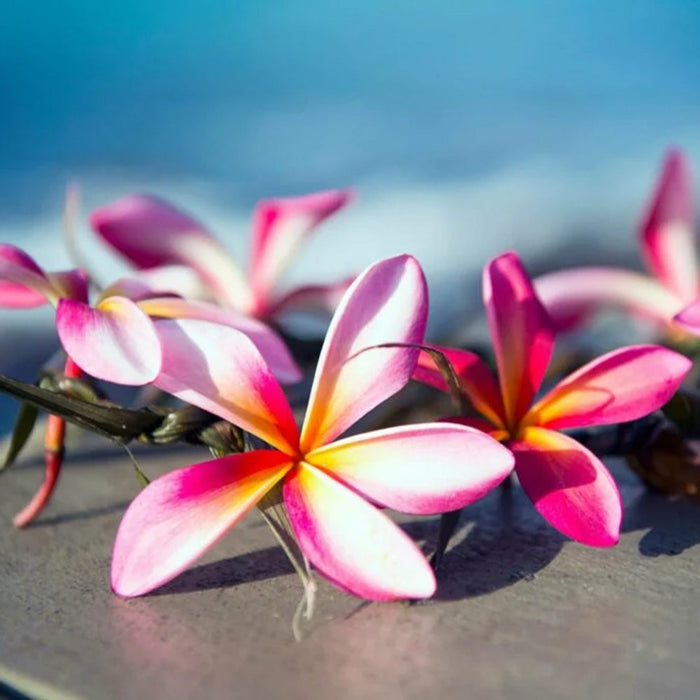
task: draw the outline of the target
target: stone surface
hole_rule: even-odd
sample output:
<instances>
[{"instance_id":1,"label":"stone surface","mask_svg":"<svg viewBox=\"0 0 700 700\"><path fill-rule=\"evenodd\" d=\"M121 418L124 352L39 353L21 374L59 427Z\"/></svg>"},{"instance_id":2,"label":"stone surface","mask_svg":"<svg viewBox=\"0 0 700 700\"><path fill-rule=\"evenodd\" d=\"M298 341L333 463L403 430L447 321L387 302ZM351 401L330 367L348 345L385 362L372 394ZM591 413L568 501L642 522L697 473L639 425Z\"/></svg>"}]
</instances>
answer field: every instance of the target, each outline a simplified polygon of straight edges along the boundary
<instances>
[{"instance_id":1,"label":"stone surface","mask_svg":"<svg viewBox=\"0 0 700 700\"><path fill-rule=\"evenodd\" d=\"M462 526L444 560L437 598L422 604L368 604L344 595L321 581L316 614L295 643L290 624L303 589L257 512L252 514L197 565L153 595L125 601L110 593L108 579L111 544L123 509L138 486L125 454L106 444L93 442L69 456L55 499L37 524L19 532L11 528L11 517L26 501L42 476L39 460L27 458L0 479L0 621L0 678L4 685L33 697L206 698L567 698L677 699L698 697L700 625L697 585L700 560L700 505L649 494L621 465L614 465L627 507L620 546L610 550L593 550L565 540L541 520L517 486L497 492L464 512ZM141 465L151 475L205 456L202 452L152 450L141 456ZM409 532L430 547L436 535L436 518L402 521Z\"/></svg>"}]
</instances>

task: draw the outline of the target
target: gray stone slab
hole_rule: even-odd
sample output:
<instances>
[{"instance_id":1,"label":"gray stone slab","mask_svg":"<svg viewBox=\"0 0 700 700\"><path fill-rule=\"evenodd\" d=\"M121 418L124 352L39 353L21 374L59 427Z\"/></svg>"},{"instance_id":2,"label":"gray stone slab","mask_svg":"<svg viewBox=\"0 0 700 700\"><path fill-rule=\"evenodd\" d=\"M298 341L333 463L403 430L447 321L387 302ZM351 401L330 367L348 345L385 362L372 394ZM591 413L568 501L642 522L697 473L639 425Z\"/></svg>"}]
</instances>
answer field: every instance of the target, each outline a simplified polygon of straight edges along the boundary
<instances>
[{"instance_id":1,"label":"gray stone slab","mask_svg":"<svg viewBox=\"0 0 700 700\"><path fill-rule=\"evenodd\" d=\"M114 448L92 442L87 450L70 456L56 497L39 522L21 532L12 529L11 518L31 494L42 474L38 460L27 460L0 478L0 680L32 697L167 698L557 698L688 699L700 697L700 607L696 589L700 567L700 506L650 494L618 464L614 471L621 482L626 509L622 541L614 550L593 550L565 540L539 518L518 488L495 493L465 511L461 530L445 558L436 599L420 604L366 604L321 583L316 614L299 643L292 638L291 619L303 590L258 514L254 512L200 563L155 594L125 601L110 593L108 579L111 545L122 511L138 487L126 457ZM141 463L150 476L203 457L203 452L150 451ZM431 544L436 534L436 519L401 520L412 535Z\"/></svg>"}]
</instances>

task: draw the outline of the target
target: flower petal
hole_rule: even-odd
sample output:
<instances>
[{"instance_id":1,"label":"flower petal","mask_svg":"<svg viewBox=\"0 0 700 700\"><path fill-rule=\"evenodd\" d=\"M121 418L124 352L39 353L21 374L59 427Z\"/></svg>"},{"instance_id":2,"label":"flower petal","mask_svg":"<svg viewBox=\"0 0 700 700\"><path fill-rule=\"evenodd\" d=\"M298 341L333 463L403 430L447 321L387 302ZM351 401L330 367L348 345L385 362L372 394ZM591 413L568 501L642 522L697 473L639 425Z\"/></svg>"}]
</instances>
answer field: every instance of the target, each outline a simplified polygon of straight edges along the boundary
<instances>
[{"instance_id":1,"label":"flower petal","mask_svg":"<svg viewBox=\"0 0 700 700\"><path fill-rule=\"evenodd\" d=\"M372 600L390 600L400 598L424 598L432 595L436 586L433 572L425 558L408 536L376 508L320 470L303 463L286 477L283 489L284 501L292 526L301 548L312 564L333 582L352 594Z\"/></svg>"},{"instance_id":2,"label":"flower petal","mask_svg":"<svg viewBox=\"0 0 700 700\"><path fill-rule=\"evenodd\" d=\"M641 417L661 407L672 397L691 368L693 363L683 355L662 347L651 345L641 345L622 348L608 353L587 364L560 382L531 409L522 422L526 425L538 425L554 429L559 429L625 422Z\"/></svg>"},{"instance_id":3,"label":"flower petal","mask_svg":"<svg viewBox=\"0 0 700 700\"><path fill-rule=\"evenodd\" d=\"M684 330L693 335L700 336L700 298L686 307L673 318L673 321L681 326Z\"/></svg>"},{"instance_id":4,"label":"flower petal","mask_svg":"<svg viewBox=\"0 0 700 700\"><path fill-rule=\"evenodd\" d=\"M73 269L73 270L54 272L46 275L57 295L60 297L88 303L89 280L87 274L81 269Z\"/></svg>"},{"instance_id":5,"label":"flower petal","mask_svg":"<svg viewBox=\"0 0 700 700\"><path fill-rule=\"evenodd\" d=\"M183 400L213 413L256 435L287 454L297 454L298 430L286 397L252 341L239 331L227 326L194 319L158 321L154 324L161 342L163 357L162 369L154 384L161 389Z\"/></svg>"},{"instance_id":6,"label":"flower petal","mask_svg":"<svg viewBox=\"0 0 700 700\"><path fill-rule=\"evenodd\" d=\"M484 496L510 473L513 467L513 457L507 449L480 431L448 423L433 423L397 427L363 434L332 443L307 454L306 461L329 472L336 478L373 501L401 512L417 514L436 514L458 509Z\"/></svg>"},{"instance_id":7,"label":"flower petal","mask_svg":"<svg viewBox=\"0 0 700 700\"><path fill-rule=\"evenodd\" d=\"M254 215L250 273L251 285L259 302L266 306L274 286L287 265L289 260L306 236L320 223L347 203L351 195L350 190L330 190L299 197L269 199L261 201L256 208Z\"/></svg>"},{"instance_id":8,"label":"flower petal","mask_svg":"<svg viewBox=\"0 0 700 700\"><path fill-rule=\"evenodd\" d=\"M139 268L150 268L162 265L186 265L195 270L212 290L218 299L246 312L253 307L253 297L242 272L219 242L214 239L197 220L163 200L152 196L136 194L125 197L92 213L90 219L93 227L108 244Z\"/></svg>"},{"instance_id":9,"label":"flower petal","mask_svg":"<svg viewBox=\"0 0 700 700\"><path fill-rule=\"evenodd\" d=\"M112 561L112 587L115 592L126 597L142 595L169 581L195 561L251 510L272 486L282 478L291 465L289 458L276 451L255 451L232 455L169 472L151 483L134 499L122 519L115 542Z\"/></svg>"},{"instance_id":10,"label":"flower petal","mask_svg":"<svg viewBox=\"0 0 700 700\"><path fill-rule=\"evenodd\" d=\"M569 330L581 325L594 312L604 308L618 307L631 312L639 317L666 325L682 306L682 300L654 278L636 272L610 267L583 267L564 270L543 275L534 281L536 291L559 331Z\"/></svg>"},{"instance_id":11,"label":"flower petal","mask_svg":"<svg viewBox=\"0 0 700 700\"><path fill-rule=\"evenodd\" d=\"M0 244L0 306L7 308L33 308L43 305L49 301L56 304L58 296L51 283L45 274L32 258L20 249L9 244Z\"/></svg>"},{"instance_id":12,"label":"flower petal","mask_svg":"<svg viewBox=\"0 0 700 700\"><path fill-rule=\"evenodd\" d=\"M131 272L127 278L121 278L112 284L102 292L102 297L113 296L124 296L134 301L151 297L169 295L175 295L195 299L205 298L210 295L200 276L190 267L182 265L163 265L158 267Z\"/></svg>"},{"instance_id":13,"label":"flower petal","mask_svg":"<svg viewBox=\"0 0 700 700\"><path fill-rule=\"evenodd\" d=\"M473 405L480 413L495 425L501 426L505 424L505 413L499 388L488 365L476 354L465 350L438 346L430 346L442 352L453 368L459 379L462 389ZM420 351L417 365L412 378L444 391L448 391L447 384L432 358L426 351Z\"/></svg>"},{"instance_id":14,"label":"flower petal","mask_svg":"<svg viewBox=\"0 0 700 700\"><path fill-rule=\"evenodd\" d=\"M342 300L331 322L319 359L301 437L302 450L306 452L334 439L367 412L398 391L408 382L415 367L418 351L410 348L372 348L383 343L422 343L427 319L427 290L423 273L417 261L410 256L403 255L381 261L373 265L357 278Z\"/></svg>"},{"instance_id":15,"label":"flower petal","mask_svg":"<svg viewBox=\"0 0 700 700\"><path fill-rule=\"evenodd\" d=\"M121 384L138 385L149 383L155 379L161 367L161 353L159 341L150 319L131 301L122 297L109 297L93 308L79 301L63 299L59 302L56 315L57 330L62 344L68 354L84 372L97 378Z\"/></svg>"},{"instance_id":16,"label":"flower petal","mask_svg":"<svg viewBox=\"0 0 700 700\"><path fill-rule=\"evenodd\" d=\"M693 189L693 179L689 162L680 150L671 149L666 155L661 175L647 213L640 228L640 240L642 251L648 266L661 282L684 301L691 301L698 295L698 263L695 247L695 228L696 216Z\"/></svg>"},{"instance_id":17,"label":"flower petal","mask_svg":"<svg viewBox=\"0 0 700 700\"><path fill-rule=\"evenodd\" d=\"M199 319L232 327L244 333L254 344L261 354L263 359L281 382L290 383L299 381L302 377L301 371L281 338L264 323L230 309L205 302L198 302L168 297L148 299L139 302L140 308L151 317L182 319Z\"/></svg>"},{"instance_id":18,"label":"flower petal","mask_svg":"<svg viewBox=\"0 0 700 700\"><path fill-rule=\"evenodd\" d=\"M622 505L620 495L614 480L600 460L578 442L566 435L538 427L531 427L523 431L519 440L509 443L515 457L515 467L520 483L538 511L552 526L573 539L591 546L606 547L617 544L622 514Z\"/></svg>"},{"instance_id":19,"label":"flower petal","mask_svg":"<svg viewBox=\"0 0 700 700\"><path fill-rule=\"evenodd\" d=\"M502 397L509 426L515 425L528 409L541 384L553 351L554 337L551 321L536 294L529 277L517 255L513 252L508 252L493 259L484 269L483 294L497 362Z\"/></svg>"},{"instance_id":20,"label":"flower petal","mask_svg":"<svg viewBox=\"0 0 700 700\"><path fill-rule=\"evenodd\" d=\"M346 292L356 277L350 277L335 283L327 285L313 285L298 287L294 289L280 298L273 301L267 315L271 317L287 313L299 311L308 311L320 314L332 315Z\"/></svg>"}]
</instances>

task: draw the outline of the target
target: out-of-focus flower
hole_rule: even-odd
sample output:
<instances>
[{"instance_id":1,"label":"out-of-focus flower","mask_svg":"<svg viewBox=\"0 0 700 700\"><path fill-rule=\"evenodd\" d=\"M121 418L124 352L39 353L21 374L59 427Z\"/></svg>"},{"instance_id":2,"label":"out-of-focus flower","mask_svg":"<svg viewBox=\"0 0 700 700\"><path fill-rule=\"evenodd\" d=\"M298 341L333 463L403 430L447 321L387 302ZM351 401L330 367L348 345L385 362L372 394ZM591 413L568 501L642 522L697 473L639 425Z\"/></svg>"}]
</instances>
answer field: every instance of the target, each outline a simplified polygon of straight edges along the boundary
<instances>
[{"instance_id":1,"label":"out-of-focus flower","mask_svg":"<svg viewBox=\"0 0 700 700\"><path fill-rule=\"evenodd\" d=\"M382 505L405 513L432 514L455 509L479 498L503 479L513 467L510 452L480 431L446 423L412 425L376 431L336 440L352 423L407 384L415 367L418 351L409 347L376 347L389 343L422 343L427 313L426 283L418 263L407 255L375 263L356 279L338 307L324 342L302 430L298 430L285 396L252 343L242 334L225 327L193 320L160 322L157 327L164 353L163 366L154 385L242 427L267 442L271 447L229 456L173 471L152 482L133 500L120 525L113 553L112 584L116 593L129 597L145 593L175 577L234 526L262 498L280 484L283 503L302 552L319 571L341 589L372 600L430 597L436 582L430 566L413 542L375 506Z\"/></svg>"},{"instance_id":2,"label":"out-of-focus flower","mask_svg":"<svg viewBox=\"0 0 700 700\"><path fill-rule=\"evenodd\" d=\"M558 329L565 330L577 326L597 310L604 307L622 308L665 327L671 326L678 330L674 320L683 324L683 317L673 319L682 310L697 299L700 293L698 259L695 248L695 234L696 218L692 176L689 162L681 151L674 149L667 153L661 175L647 212L640 227L639 242L643 258L651 274L647 275L629 270L605 266L572 268L543 275L535 280L535 288Z\"/></svg>"},{"instance_id":3,"label":"out-of-focus flower","mask_svg":"<svg viewBox=\"0 0 700 700\"><path fill-rule=\"evenodd\" d=\"M454 367L462 389L482 418L453 419L481 429L507 445L515 455L515 470L523 488L544 518L564 534L585 544L604 547L618 542L622 509L618 489L607 469L597 457L575 440L560 431L564 429L630 421L654 411L670 399L692 366L690 360L666 348L650 345L624 347L597 358L561 381L541 398L535 401L553 352L554 335L551 323L517 254L505 253L485 266L483 291L498 370L498 383L483 360L473 353L456 349L440 348ZM422 351L414 378L445 390L446 383L429 355Z\"/></svg>"},{"instance_id":4,"label":"out-of-focus flower","mask_svg":"<svg viewBox=\"0 0 700 700\"><path fill-rule=\"evenodd\" d=\"M276 285L294 253L306 237L322 222L347 203L351 195L349 190L331 190L298 197L268 199L260 202L254 213L250 264L247 275L237 264L221 244L193 217L161 199L145 195L127 196L93 212L90 218L93 226L103 240L139 269L146 269L163 265L177 265L189 267L198 273L202 287L198 294L205 295L244 314L261 318L269 318L284 312L300 309L323 310L331 314L352 279L329 285L311 285L294 289L282 295L277 294Z\"/></svg>"}]
</instances>

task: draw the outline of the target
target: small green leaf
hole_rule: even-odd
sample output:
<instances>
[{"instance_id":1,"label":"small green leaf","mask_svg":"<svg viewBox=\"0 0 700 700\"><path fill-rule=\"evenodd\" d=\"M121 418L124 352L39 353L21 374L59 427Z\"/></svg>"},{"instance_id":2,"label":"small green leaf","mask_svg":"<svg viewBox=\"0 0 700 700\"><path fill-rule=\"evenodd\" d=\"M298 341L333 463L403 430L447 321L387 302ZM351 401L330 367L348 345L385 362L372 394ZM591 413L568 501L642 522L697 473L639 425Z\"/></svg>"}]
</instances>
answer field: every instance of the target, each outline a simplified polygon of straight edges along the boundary
<instances>
[{"instance_id":1,"label":"small green leaf","mask_svg":"<svg viewBox=\"0 0 700 700\"><path fill-rule=\"evenodd\" d=\"M12 465L29 438L34 428L39 410L33 405L25 402L21 402L14 428L12 434L9 447L3 463L0 469L0 473Z\"/></svg>"},{"instance_id":2,"label":"small green leaf","mask_svg":"<svg viewBox=\"0 0 700 700\"><path fill-rule=\"evenodd\" d=\"M134 455L127 445L123 445L124 448L128 455L130 459L141 488L144 488L150 484L150 479L146 475L141 469Z\"/></svg>"}]
</instances>

